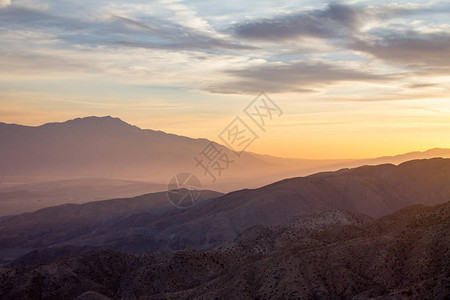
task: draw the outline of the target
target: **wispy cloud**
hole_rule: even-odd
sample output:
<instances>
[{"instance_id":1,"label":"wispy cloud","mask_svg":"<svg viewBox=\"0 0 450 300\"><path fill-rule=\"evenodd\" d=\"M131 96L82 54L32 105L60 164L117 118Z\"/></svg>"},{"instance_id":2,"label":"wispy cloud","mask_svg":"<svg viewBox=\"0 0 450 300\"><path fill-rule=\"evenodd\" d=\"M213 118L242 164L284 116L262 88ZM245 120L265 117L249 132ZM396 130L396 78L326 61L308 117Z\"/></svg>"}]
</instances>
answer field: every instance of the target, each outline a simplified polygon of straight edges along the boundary
<instances>
[{"instance_id":1,"label":"wispy cloud","mask_svg":"<svg viewBox=\"0 0 450 300\"><path fill-rule=\"evenodd\" d=\"M372 55L380 59L395 63L400 63L412 68L421 68L450 66L450 56L447 54L450 53L450 33L446 32L432 33L421 33L412 30L402 31L389 30L382 33L371 39L365 40L355 39L350 43L350 47L355 50L361 51Z\"/></svg>"},{"instance_id":2,"label":"wispy cloud","mask_svg":"<svg viewBox=\"0 0 450 300\"><path fill-rule=\"evenodd\" d=\"M219 92L234 91L237 93L256 93L261 90L275 93L286 92L313 92L315 87L323 87L331 83L355 81L366 82L379 82L391 80L394 76L382 76L359 70L343 64L314 60L302 60L302 61L279 64L269 63L253 66L244 69L228 70L225 72L238 80L213 85L207 88L212 92Z\"/></svg>"},{"instance_id":3,"label":"wispy cloud","mask_svg":"<svg viewBox=\"0 0 450 300\"><path fill-rule=\"evenodd\" d=\"M330 4L324 9L318 10L304 11L258 20L254 20L235 25L233 28L237 35L244 38L277 41L307 36L332 39L336 39L341 38L349 34L348 31L354 30L358 25L363 16L363 12L360 8L337 4Z\"/></svg>"},{"instance_id":4,"label":"wispy cloud","mask_svg":"<svg viewBox=\"0 0 450 300\"><path fill-rule=\"evenodd\" d=\"M445 30L423 31L423 22L420 30L412 25L395 26L389 22L395 18L407 18L424 14L440 14L448 9L448 5L441 4L415 5L374 5L331 3L319 8L305 9L262 18L255 18L245 21L229 19L236 24L230 26L231 32L225 28L216 28L183 1L158 1L150 3L109 3L105 6L82 1L78 4L49 2L44 8L35 5L10 5L0 10L0 36L9 41L8 47L0 47L3 58L0 62L5 69L14 73L27 66L22 61L34 69L41 68L51 72L63 69L80 72L105 72L108 76L116 74L131 74L134 70L138 77L144 69L154 73L154 62L145 62L146 50L149 57L155 57L154 52L167 52L166 58L174 52L189 59L194 56L201 57L203 52L209 63L217 66L212 73L207 74L197 88L213 92L234 93L251 93L263 89L277 93L297 91L306 92L337 82L386 80L394 75L391 69L367 68L364 63L370 63L374 59L397 66L399 74L445 73L449 63L449 34ZM141 49L145 52L134 52L140 58L134 57L125 71L120 62L126 54L132 53L131 49ZM213 58L236 56L236 60L227 59L227 65ZM25 33L29 36L41 37L40 41L20 39ZM80 10L78 14L68 13L73 10Z\"/></svg>"},{"instance_id":5,"label":"wispy cloud","mask_svg":"<svg viewBox=\"0 0 450 300\"><path fill-rule=\"evenodd\" d=\"M203 49L207 50L234 49L240 50L256 48L252 46L243 45L224 36L217 35L204 31L199 31L192 28L177 24L170 21L156 18L147 19L143 21L136 20L129 17L113 15L103 16L97 19L62 16L55 12L44 11L32 8L10 6L0 12L0 23L3 27L18 30L30 30L52 32L58 35L61 40L65 42L67 46L81 44L95 46L106 46L113 47L118 45L151 48L182 50Z\"/></svg>"}]
</instances>

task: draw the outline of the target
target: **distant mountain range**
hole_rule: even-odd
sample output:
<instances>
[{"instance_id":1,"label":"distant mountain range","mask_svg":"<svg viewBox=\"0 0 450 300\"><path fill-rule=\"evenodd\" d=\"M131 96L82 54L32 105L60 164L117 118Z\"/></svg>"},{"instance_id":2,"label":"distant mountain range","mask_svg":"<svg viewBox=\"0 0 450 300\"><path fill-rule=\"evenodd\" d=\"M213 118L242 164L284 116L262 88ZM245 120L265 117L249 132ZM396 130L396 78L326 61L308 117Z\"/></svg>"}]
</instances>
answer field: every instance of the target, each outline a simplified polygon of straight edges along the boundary
<instances>
[{"instance_id":1,"label":"distant mountain range","mask_svg":"<svg viewBox=\"0 0 450 300\"><path fill-rule=\"evenodd\" d=\"M153 130L141 129L126 123L119 119L107 116L79 118L61 123L50 123L35 127L0 123L0 216L34 211L38 209L65 203L85 203L91 201L121 197L131 197L143 194L165 190L168 182L175 175L181 172L189 172L198 176L205 188L223 192L227 192L244 188L256 188L285 178L303 176L325 171L334 171L344 168L391 163L398 164L408 160L441 157L450 158L450 149L433 149L423 152L415 152L396 156L357 160L348 159L340 160L288 159L253 153L243 153L239 159L229 148L213 143L217 148L230 156L234 161L214 183L201 167L197 167L194 158L211 142L205 139L194 139Z\"/></svg>"},{"instance_id":2,"label":"distant mountain range","mask_svg":"<svg viewBox=\"0 0 450 300\"><path fill-rule=\"evenodd\" d=\"M0 268L0 298L5 299L214 299L436 299L447 299L450 292L449 276L450 256L448 249L450 242L450 202L433 207L418 205L405 208L393 214L376 220L357 214L337 210L306 215L283 225L254 227L244 232L233 242L210 251L184 250L151 253L143 255L135 255L109 250L97 250L56 260L42 265Z\"/></svg>"},{"instance_id":3,"label":"distant mountain range","mask_svg":"<svg viewBox=\"0 0 450 300\"><path fill-rule=\"evenodd\" d=\"M217 184L213 185L210 177L204 175L204 170L196 165L194 159L211 141L204 139L195 139L157 131L137 128L119 119L107 116L79 118L61 123L50 123L34 127L0 123L0 179L15 178L35 178L48 179L103 178L126 179L150 182L157 184L167 184L171 177L181 172L190 172L197 175L208 188L231 191L240 188L261 186L288 177L309 175L317 172L337 170L346 167L353 167L367 164L398 163L414 159L441 157L450 157L450 149L434 149L424 152L418 152L397 156L363 160L325 160L289 159L251 153L243 153L239 159L229 148L214 143L220 150L228 154L231 160L230 169L223 172Z\"/></svg>"},{"instance_id":4,"label":"distant mountain range","mask_svg":"<svg viewBox=\"0 0 450 300\"><path fill-rule=\"evenodd\" d=\"M165 193L150 194L130 199L122 199L88 203L79 205L73 204L47 208L31 213L0 218L0 259L5 264L34 251L45 251L34 255L55 257L54 252L73 252L71 246L80 249L100 247L142 254L151 251L191 248L200 249L211 249L225 242L229 242L253 226L259 225L270 226L284 224L300 217L304 214L319 211L339 209L376 217L386 215L406 206L417 204L433 205L446 202L450 199L450 159L437 158L428 160L417 160L403 163L398 166L390 165L368 166L288 179L268 185L258 189L237 191L222 196L218 193L206 191L203 195L204 201L187 210L181 210L171 206L168 202Z\"/></svg>"},{"instance_id":5,"label":"distant mountain range","mask_svg":"<svg viewBox=\"0 0 450 300\"><path fill-rule=\"evenodd\" d=\"M136 179L159 183L167 183L171 177L181 172L187 172L203 174L204 170L196 166L194 158L211 142L205 139L194 139L152 130L144 130L126 123L117 118L107 117L88 117L76 119L61 123L51 123L36 127L0 123L0 176L71 178L89 177L102 178ZM246 153L239 158L239 167L231 168L223 173L223 179L232 178L247 178L258 174L262 175L287 170L286 165L266 161L260 157ZM225 151L229 156L230 160L236 160L238 157L227 148L220 145L214 144L221 151ZM212 177L207 177L204 181L212 181Z\"/></svg>"}]
</instances>

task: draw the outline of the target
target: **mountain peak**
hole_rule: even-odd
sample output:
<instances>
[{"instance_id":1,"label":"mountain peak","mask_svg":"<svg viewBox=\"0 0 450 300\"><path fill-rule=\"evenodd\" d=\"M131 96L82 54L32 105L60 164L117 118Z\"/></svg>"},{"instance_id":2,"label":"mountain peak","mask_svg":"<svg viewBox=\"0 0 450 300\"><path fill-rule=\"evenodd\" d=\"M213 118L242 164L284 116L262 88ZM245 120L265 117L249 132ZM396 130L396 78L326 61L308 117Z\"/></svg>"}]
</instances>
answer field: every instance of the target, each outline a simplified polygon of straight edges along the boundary
<instances>
[{"instance_id":1,"label":"mountain peak","mask_svg":"<svg viewBox=\"0 0 450 300\"><path fill-rule=\"evenodd\" d=\"M110 123L125 124L131 126L130 124L125 122L119 118L117 117L113 117L109 115L105 116L90 116L77 118L63 122L66 123L83 123L87 122L92 123Z\"/></svg>"},{"instance_id":2,"label":"mountain peak","mask_svg":"<svg viewBox=\"0 0 450 300\"><path fill-rule=\"evenodd\" d=\"M44 127L62 126L76 127L86 127L93 128L91 127L120 128L139 128L124 121L119 118L106 115L108 116L90 116L77 118L73 119L63 122L58 122L48 123L41 126Z\"/></svg>"}]
</instances>

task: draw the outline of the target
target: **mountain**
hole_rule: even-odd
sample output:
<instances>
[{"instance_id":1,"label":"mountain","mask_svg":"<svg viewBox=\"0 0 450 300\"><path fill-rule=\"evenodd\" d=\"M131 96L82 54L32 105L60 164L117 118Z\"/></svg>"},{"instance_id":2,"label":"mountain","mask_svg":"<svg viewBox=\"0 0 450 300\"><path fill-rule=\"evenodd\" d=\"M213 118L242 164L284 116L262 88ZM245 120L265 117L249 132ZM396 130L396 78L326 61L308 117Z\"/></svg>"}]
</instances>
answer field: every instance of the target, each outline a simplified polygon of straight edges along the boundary
<instances>
[{"instance_id":1,"label":"mountain","mask_svg":"<svg viewBox=\"0 0 450 300\"><path fill-rule=\"evenodd\" d=\"M345 163L346 167L350 168L351 167L356 167L366 165L392 164L400 164L412 160L424 159L437 158L439 157L444 158L450 158L450 149L444 148L433 148L435 149L430 149L422 152L418 151L403 154L392 156L386 156L375 158L355 160L350 162L350 161ZM338 166L343 166L339 162Z\"/></svg>"},{"instance_id":2,"label":"mountain","mask_svg":"<svg viewBox=\"0 0 450 300\"><path fill-rule=\"evenodd\" d=\"M34 211L38 209L65 203L83 203L91 201L111 198L136 196L147 193L165 190L170 179L178 173L187 172L197 174L205 188L215 186L210 177L204 175L203 169L196 167L194 158L211 142L205 139L194 139L152 130L144 130L126 123L119 119L107 116L80 118L60 123L50 123L35 127L0 123L0 216ZM255 173L261 176L285 170L290 166L265 161L247 153L243 153L239 159L239 165L230 164L230 169L223 172L223 176L219 178L218 190L230 190L236 186L240 188L253 180ZM236 162L238 157L227 148L214 144L220 150L227 153L230 159ZM253 184L258 185L262 182L271 182L270 177L263 179L257 179Z\"/></svg>"},{"instance_id":3,"label":"mountain","mask_svg":"<svg viewBox=\"0 0 450 300\"><path fill-rule=\"evenodd\" d=\"M143 130L126 123L119 119L109 117L91 117L75 119L61 123L50 123L35 127L23 126L12 124L0 124L0 138L3 142L0 150L1 158L0 164L1 176L61 176L109 178L151 178L157 176L156 172L163 172L165 168L172 169L174 164L185 163L188 159L192 160L192 154L201 151L206 144L207 140L198 140L167 134L159 131ZM168 165L169 160L174 161Z\"/></svg>"},{"instance_id":4,"label":"mountain","mask_svg":"<svg viewBox=\"0 0 450 300\"><path fill-rule=\"evenodd\" d=\"M94 234L103 235L108 234L111 240L115 240L113 231L108 232L108 228L112 225L134 217L139 214L147 212L156 219L162 215L169 215L175 213L180 209L175 208L169 203L166 192L159 192L131 198L116 199L92 202L84 204L66 204L42 209L32 213L26 213L14 216L8 216L0 217L0 264L7 262L36 249L49 247L53 245L65 245L67 241L75 239L82 240L84 235ZM210 198L218 197L223 194L213 191L203 190L198 200L200 202ZM143 249L148 248L144 239L134 248ZM131 245L131 239L127 240ZM102 240L96 242L102 244ZM85 248L84 244L80 249Z\"/></svg>"},{"instance_id":5,"label":"mountain","mask_svg":"<svg viewBox=\"0 0 450 300\"><path fill-rule=\"evenodd\" d=\"M197 167L194 158L211 142L205 139L195 139L148 129L144 130L115 118L109 117L91 117L75 119L61 123L50 123L35 127L24 126L0 123L0 176L43 177L63 177L80 178L84 177L129 179L167 184L174 175L183 172L198 174L206 182L212 182L213 178L208 175L204 177L204 171L201 167ZM226 180L230 178L249 178L257 174L262 175L287 170L287 166L264 161L248 153L244 153L239 157L226 147L213 143L218 150L227 153L230 161L230 169L222 172L221 179ZM239 164L233 167L233 163L239 160ZM214 171L214 176L219 177L218 173Z\"/></svg>"},{"instance_id":6,"label":"mountain","mask_svg":"<svg viewBox=\"0 0 450 300\"><path fill-rule=\"evenodd\" d=\"M386 215L406 206L417 204L432 205L447 202L450 198L450 159L435 159L410 161L397 166L391 165L368 166L288 179L268 185L258 189L237 191L221 196L210 192L206 198L210 198L187 210L181 210L166 205L163 210L156 207L146 207L130 211L126 209L127 199L97 202L80 205L66 205L44 209L33 213L9 217L0 218L0 256L5 264L26 254L37 250L49 253L56 252L69 245L80 248L87 247L102 247L134 253L188 248L201 249L211 249L225 242L232 241L243 232L256 225L272 226L287 223L306 213L337 209L378 217ZM167 203L164 192L145 196L141 199L154 198ZM93 207L104 210L105 220ZM110 206L119 214L111 216ZM136 198L130 202L142 200Z\"/></svg>"},{"instance_id":7,"label":"mountain","mask_svg":"<svg viewBox=\"0 0 450 300\"><path fill-rule=\"evenodd\" d=\"M447 299L450 294L450 254L448 250L450 243L450 202L433 207L418 205L405 208L391 215L374 220L369 217L339 210L311 214L283 225L254 227L246 231L233 242L209 251L185 250L151 253L144 255L135 255L109 250L97 250L32 267L17 267L0 268L0 298L5 299L209 299L260 299L265 298L294 299Z\"/></svg>"},{"instance_id":8,"label":"mountain","mask_svg":"<svg viewBox=\"0 0 450 300\"><path fill-rule=\"evenodd\" d=\"M67 179L94 178L123 179L166 185L173 176L182 172L189 172L198 176L206 188L227 192L238 189L259 187L287 177L302 176L324 171L332 171L347 167L354 167L368 164L397 163L420 158L450 157L450 149L436 149L425 152L412 153L400 156L365 160L332 160L296 159L282 158L245 152L238 156L229 149L213 142L214 147L226 154L231 162L228 169L222 170L219 177L218 171L213 172L217 179L216 183L194 160L211 141L204 139L195 139L148 129L141 129L116 118L108 116L79 118L60 123L50 123L35 127L0 123L0 187L8 185L11 180L15 183L20 179L22 183L53 180L62 178Z\"/></svg>"},{"instance_id":9,"label":"mountain","mask_svg":"<svg viewBox=\"0 0 450 300\"><path fill-rule=\"evenodd\" d=\"M29 212L42 208L67 203L82 203L109 198L128 197L165 190L169 181L174 175L185 172L195 174L200 180L204 188L224 192L228 192L245 188L257 188L285 178L303 176L325 171L335 171L343 168L390 163L398 164L408 160L421 158L450 157L450 149L434 149L424 152L415 152L397 156L358 160L350 159L330 160L282 158L247 152L242 153L239 157L228 148L204 139L194 139L158 131L138 128L119 119L108 116L79 118L60 123L50 123L35 127L0 123L0 216ZM212 145L232 161L228 169L222 170L219 177L217 169L213 173L217 180L213 180L194 160L207 145ZM210 166L210 170L218 167Z\"/></svg>"}]
</instances>

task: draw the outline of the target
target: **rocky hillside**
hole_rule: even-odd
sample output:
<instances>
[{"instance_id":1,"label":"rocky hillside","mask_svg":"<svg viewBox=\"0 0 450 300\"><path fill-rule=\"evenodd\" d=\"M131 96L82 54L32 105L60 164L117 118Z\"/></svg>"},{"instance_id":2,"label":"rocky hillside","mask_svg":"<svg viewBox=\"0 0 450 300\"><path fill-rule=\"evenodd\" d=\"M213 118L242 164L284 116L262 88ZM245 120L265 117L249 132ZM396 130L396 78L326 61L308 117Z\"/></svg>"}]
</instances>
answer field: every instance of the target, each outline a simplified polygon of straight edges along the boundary
<instances>
[{"instance_id":1,"label":"rocky hillside","mask_svg":"<svg viewBox=\"0 0 450 300\"><path fill-rule=\"evenodd\" d=\"M450 282L450 202L433 207L417 206L405 208L391 215L374 220L365 216L338 210L312 214L296 219L292 223L276 226L260 226L247 230L233 242L210 251L184 250L135 255L108 250L98 250L52 262L44 265L27 267L12 267L0 269L0 299L183 299L190 298L209 299L213 298L228 299L282 298L313 299L448 299Z\"/></svg>"}]
</instances>

